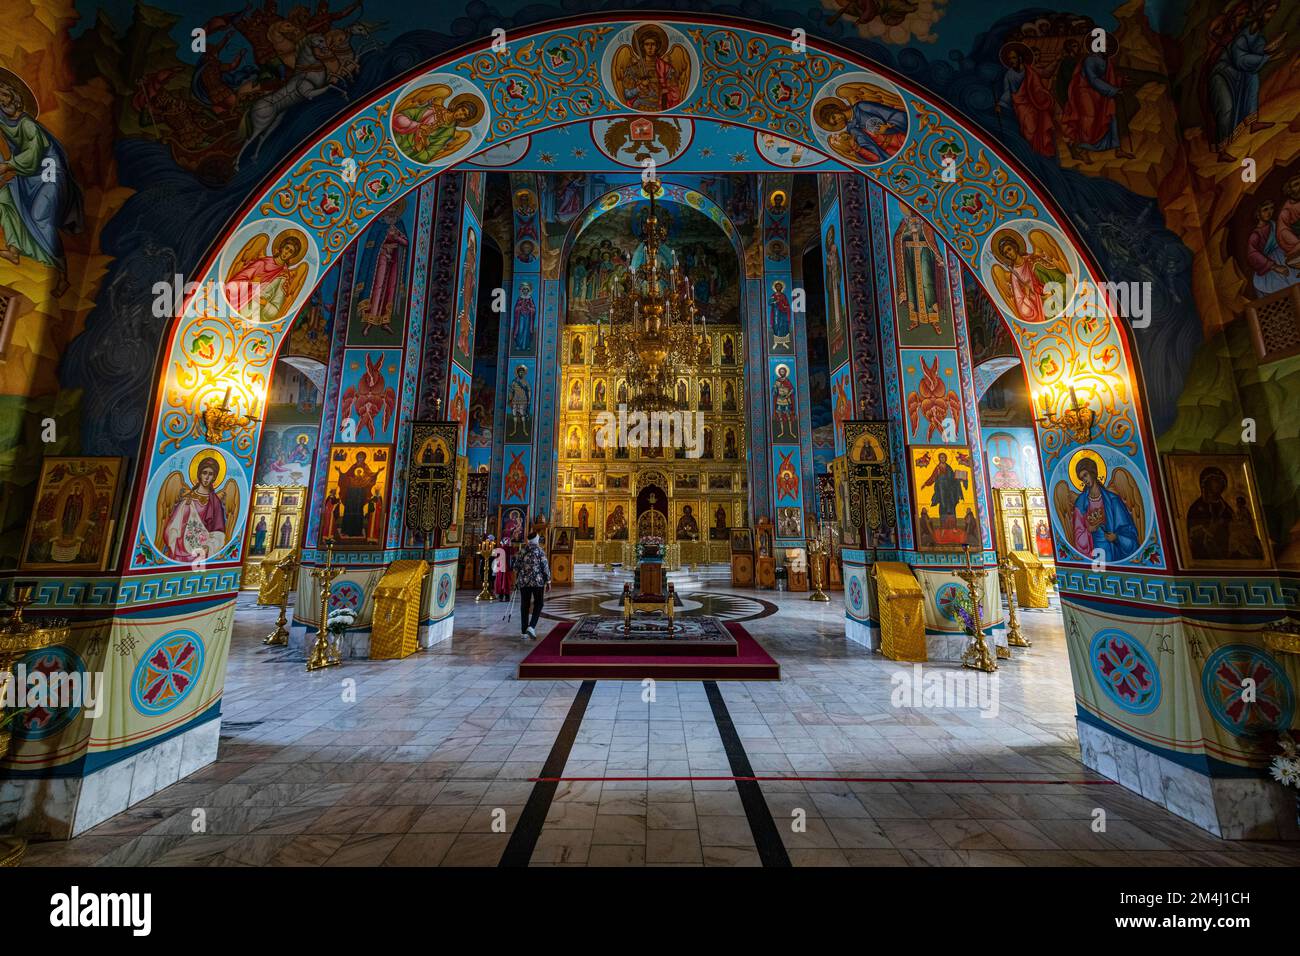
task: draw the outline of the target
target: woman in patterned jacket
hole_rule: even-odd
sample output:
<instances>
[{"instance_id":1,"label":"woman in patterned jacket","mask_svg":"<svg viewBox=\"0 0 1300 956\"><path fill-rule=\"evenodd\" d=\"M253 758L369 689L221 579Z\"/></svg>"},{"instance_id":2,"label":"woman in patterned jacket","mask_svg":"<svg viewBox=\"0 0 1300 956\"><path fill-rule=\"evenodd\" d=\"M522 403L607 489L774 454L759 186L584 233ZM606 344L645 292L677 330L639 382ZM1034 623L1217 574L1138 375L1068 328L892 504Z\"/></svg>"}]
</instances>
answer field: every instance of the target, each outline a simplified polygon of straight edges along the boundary
<instances>
[{"instance_id":1,"label":"woman in patterned jacket","mask_svg":"<svg viewBox=\"0 0 1300 956\"><path fill-rule=\"evenodd\" d=\"M526 640L537 638L536 627L542 610L545 590L549 590L551 577L547 557L540 545L540 535L535 532L529 536L527 543L514 558L515 584L521 595L521 633Z\"/></svg>"}]
</instances>

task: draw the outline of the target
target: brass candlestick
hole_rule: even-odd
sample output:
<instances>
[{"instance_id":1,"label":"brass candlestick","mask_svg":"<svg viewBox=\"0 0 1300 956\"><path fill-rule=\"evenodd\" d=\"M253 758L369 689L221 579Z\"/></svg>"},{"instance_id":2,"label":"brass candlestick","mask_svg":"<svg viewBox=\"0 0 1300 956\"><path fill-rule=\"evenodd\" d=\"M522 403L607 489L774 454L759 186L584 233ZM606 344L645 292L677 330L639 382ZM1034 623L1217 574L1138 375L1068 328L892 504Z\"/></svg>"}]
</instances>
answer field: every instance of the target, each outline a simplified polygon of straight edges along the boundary
<instances>
[{"instance_id":1,"label":"brass candlestick","mask_svg":"<svg viewBox=\"0 0 1300 956\"><path fill-rule=\"evenodd\" d=\"M971 564L969 544L965 548L965 568L957 572L957 577L965 582L972 598L972 620L974 625L970 643L962 655L962 666L986 672L995 672L998 668L996 661L990 653L984 639L981 609L981 597L983 593L983 585L987 572L981 568L977 569Z\"/></svg>"},{"instance_id":2,"label":"brass candlestick","mask_svg":"<svg viewBox=\"0 0 1300 956\"><path fill-rule=\"evenodd\" d=\"M823 570L822 557L826 553L826 549L819 526L813 536L807 540L810 563L810 582L813 589L808 600L825 603L830 600L823 590Z\"/></svg>"},{"instance_id":3,"label":"brass candlestick","mask_svg":"<svg viewBox=\"0 0 1300 956\"><path fill-rule=\"evenodd\" d=\"M279 602L279 612L275 630L265 638L264 645L271 646L286 646L288 642L287 614L286 613L288 596L292 589L291 584L298 565L298 556L296 551L292 551L273 566L272 573L282 576L281 594Z\"/></svg>"},{"instance_id":4,"label":"brass candlestick","mask_svg":"<svg viewBox=\"0 0 1300 956\"><path fill-rule=\"evenodd\" d=\"M320 620L317 636L306 666L309 672L314 670L341 664L341 657L329 640L327 627L328 607L331 583L345 570L333 567L333 540L326 541L327 549L327 559L325 567L312 570L312 575L320 584Z\"/></svg>"},{"instance_id":5,"label":"brass candlestick","mask_svg":"<svg viewBox=\"0 0 1300 956\"><path fill-rule=\"evenodd\" d=\"M1018 604L1013 583L1014 569L1008 557L1002 556L999 561L999 579L1002 592L1006 601L1008 612L1008 645L1015 647L1029 647L1033 644L1022 635L1018 615Z\"/></svg>"},{"instance_id":6,"label":"brass candlestick","mask_svg":"<svg viewBox=\"0 0 1300 956\"><path fill-rule=\"evenodd\" d=\"M13 678L13 668L18 659L31 651L56 644L67 643L72 632L66 620L56 619L40 625L22 620L24 609L34 601L35 584L14 582L13 597L9 603L13 610L9 620L0 626L0 702L6 698L9 683ZM20 837L0 837L0 867L12 867L18 865L25 853L27 842ZM6 754L12 739L7 722L0 726L0 759ZM12 716L15 720L18 714L4 715L0 711L0 716Z\"/></svg>"},{"instance_id":7,"label":"brass candlestick","mask_svg":"<svg viewBox=\"0 0 1300 956\"><path fill-rule=\"evenodd\" d=\"M488 535L481 543L478 550L478 554L482 561L482 573L483 581L481 591L475 598L476 602L487 602L492 600L490 585L491 576L490 571L490 564L492 552L495 548L495 541Z\"/></svg>"}]
</instances>

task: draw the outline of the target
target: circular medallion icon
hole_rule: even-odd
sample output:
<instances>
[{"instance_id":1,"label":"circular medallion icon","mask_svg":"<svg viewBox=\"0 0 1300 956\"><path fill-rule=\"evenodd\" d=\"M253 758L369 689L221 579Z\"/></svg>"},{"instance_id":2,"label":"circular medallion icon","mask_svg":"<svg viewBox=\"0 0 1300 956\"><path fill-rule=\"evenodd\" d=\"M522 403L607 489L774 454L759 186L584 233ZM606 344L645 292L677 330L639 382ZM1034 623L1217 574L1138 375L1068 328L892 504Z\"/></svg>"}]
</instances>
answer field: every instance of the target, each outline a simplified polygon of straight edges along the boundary
<instances>
[{"instance_id":1,"label":"circular medallion icon","mask_svg":"<svg viewBox=\"0 0 1300 956\"><path fill-rule=\"evenodd\" d=\"M856 576L850 577L848 588L848 595L850 608L856 613L860 614L863 610L865 599L864 590L861 579Z\"/></svg>"},{"instance_id":2,"label":"circular medallion icon","mask_svg":"<svg viewBox=\"0 0 1300 956\"><path fill-rule=\"evenodd\" d=\"M907 140L909 121L906 106L897 88L880 76L865 71L845 74L826 84L815 98L810 111L811 128L818 143L830 155L856 166L875 166L896 156Z\"/></svg>"},{"instance_id":3,"label":"circular medallion icon","mask_svg":"<svg viewBox=\"0 0 1300 956\"><path fill-rule=\"evenodd\" d=\"M602 81L624 107L638 112L659 114L673 111L691 97L699 80L700 68L692 43L677 30L654 22L632 24L615 35L607 45L601 63Z\"/></svg>"},{"instance_id":4,"label":"circular medallion icon","mask_svg":"<svg viewBox=\"0 0 1300 956\"><path fill-rule=\"evenodd\" d=\"M331 587L329 602L329 611L346 610L358 615L364 602L364 593L360 585L352 581L341 581L334 583Z\"/></svg>"},{"instance_id":5,"label":"circular medallion icon","mask_svg":"<svg viewBox=\"0 0 1300 956\"><path fill-rule=\"evenodd\" d=\"M1285 671L1266 650L1246 644L1229 644L1216 649L1206 660L1202 673L1202 689L1207 708L1218 724L1230 733L1239 736L1247 736L1263 732L1290 728L1295 706L1294 689Z\"/></svg>"},{"instance_id":6,"label":"circular medallion icon","mask_svg":"<svg viewBox=\"0 0 1300 956\"><path fill-rule=\"evenodd\" d=\"M25 740L39 740L56 734L70 723L82 709L83 702L92 703L84 697L90 691L83 661L71 649L58 645L32 650L20 660L30 682L32 675L41 674L50 693L45 700L35 703L29 700L26 707L16 717L11 725L14 735ZM67 688L70 681L75 681L81 692L82 700L51 699L56 683ZM92 691L97 694L103 689L96 685Z\"/></svg>"},{"instance_id":7,"label":"circular medallion icon","mask_svg":"<svg viewBox=\"0 0 1300 956\"><path fill-rule=\"evenodd\" d=\"M432 73L413 81L398 95L390 121L392 136L397 147L408 160L423 166L446 166L473 151L487 134L490 120L490 109L478 87L464 78L453 74Z\"/></svg>"},{"instance_id":8,"label":"circular medallion icon","mask_svg":"<svg viewBox=\"0 0 1300 956\"><path fill-rule=\"evenodd\" d=\"M192 691L201 673L204 659L204 645L198 634L190 629L177 629L160 638L144 653L133 672L130 690L132 703L136 710L147 716L157 716L171 711L185 700Z\"/></svg>"},{"instance_id":9,"label":"circular medallion icon","mask_svg":"<svg viewBox=\"0 0 1300 956\"><path fill-rule=\"evenodd\" d=\"M965 598L969 593L968 588L961 584L954 582L949 582L940 586L935 593L935 607L939 614L946 620L952 622L957 622L957 611L955 602L961 598Z\"/></svg>"},{"instance_id":10,"label":"circular medallion icon","mask_svg":"<svg viewBox=\"0 0 1300 956\"><path fill-rule=\"evenodd\" d=\"M1110 700L1122 709L1132 714L1143 715L1154 711L1161 700L1161 683L1158 667L1144 646L1131 635L1118 629L1108 628L1096 633L1090 642L1089 658L1095 679Z\"/></svg>"}]
</instances>

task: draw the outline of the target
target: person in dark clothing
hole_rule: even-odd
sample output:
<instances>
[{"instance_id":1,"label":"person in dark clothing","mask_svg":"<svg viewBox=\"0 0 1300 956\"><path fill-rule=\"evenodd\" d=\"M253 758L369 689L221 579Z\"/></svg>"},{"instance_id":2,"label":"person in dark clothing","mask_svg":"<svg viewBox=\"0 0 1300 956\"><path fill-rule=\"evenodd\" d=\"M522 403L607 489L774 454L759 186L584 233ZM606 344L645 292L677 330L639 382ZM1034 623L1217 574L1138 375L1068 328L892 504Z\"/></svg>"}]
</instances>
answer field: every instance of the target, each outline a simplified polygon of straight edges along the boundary
<instances>
[{"instance_id":1,"label":"person in dark clothing","mask_svg":"<svg viewBox=\"0 0 1300 956\"><path fill-rule=\"evenodd\" d=\"M537 638L536 628L544 602L544 591L549 590L551 577L547 557L540 545L540 535L533 533L526 544L514 558L515 583L520 593L521 605L520 623L522 636L529 640Z\"/></svg>"}]
</instances>

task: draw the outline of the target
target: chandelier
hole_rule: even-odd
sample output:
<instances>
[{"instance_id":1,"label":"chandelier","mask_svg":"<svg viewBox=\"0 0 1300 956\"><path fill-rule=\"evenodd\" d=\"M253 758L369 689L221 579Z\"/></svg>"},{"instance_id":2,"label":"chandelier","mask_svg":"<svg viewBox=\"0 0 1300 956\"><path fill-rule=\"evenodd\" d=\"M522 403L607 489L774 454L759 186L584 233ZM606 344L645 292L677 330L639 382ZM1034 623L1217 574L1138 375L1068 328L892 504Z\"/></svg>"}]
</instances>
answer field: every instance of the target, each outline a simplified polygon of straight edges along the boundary
<instances>
[{"instance_id":1,"label":"chandelier","mask_svg":"<svg viewBox=\"0 0 1300 956\"><path fill-rule=\"evenodd\" d=\"M667 232L658 220L655 198L664 190L661 183L650 179L643 189L651 200L643 234L644 260L615 281L607 317L598 320L596 350L598 361L605 361L627 374L629 408L636 411L663 411L679 406L673 395L672 378L681 370L707 363L706 319L694 302L692 281L672 250L665 247L670 265L666 270L660 260L660 249Z\"/></svg>"}]
</instances>

